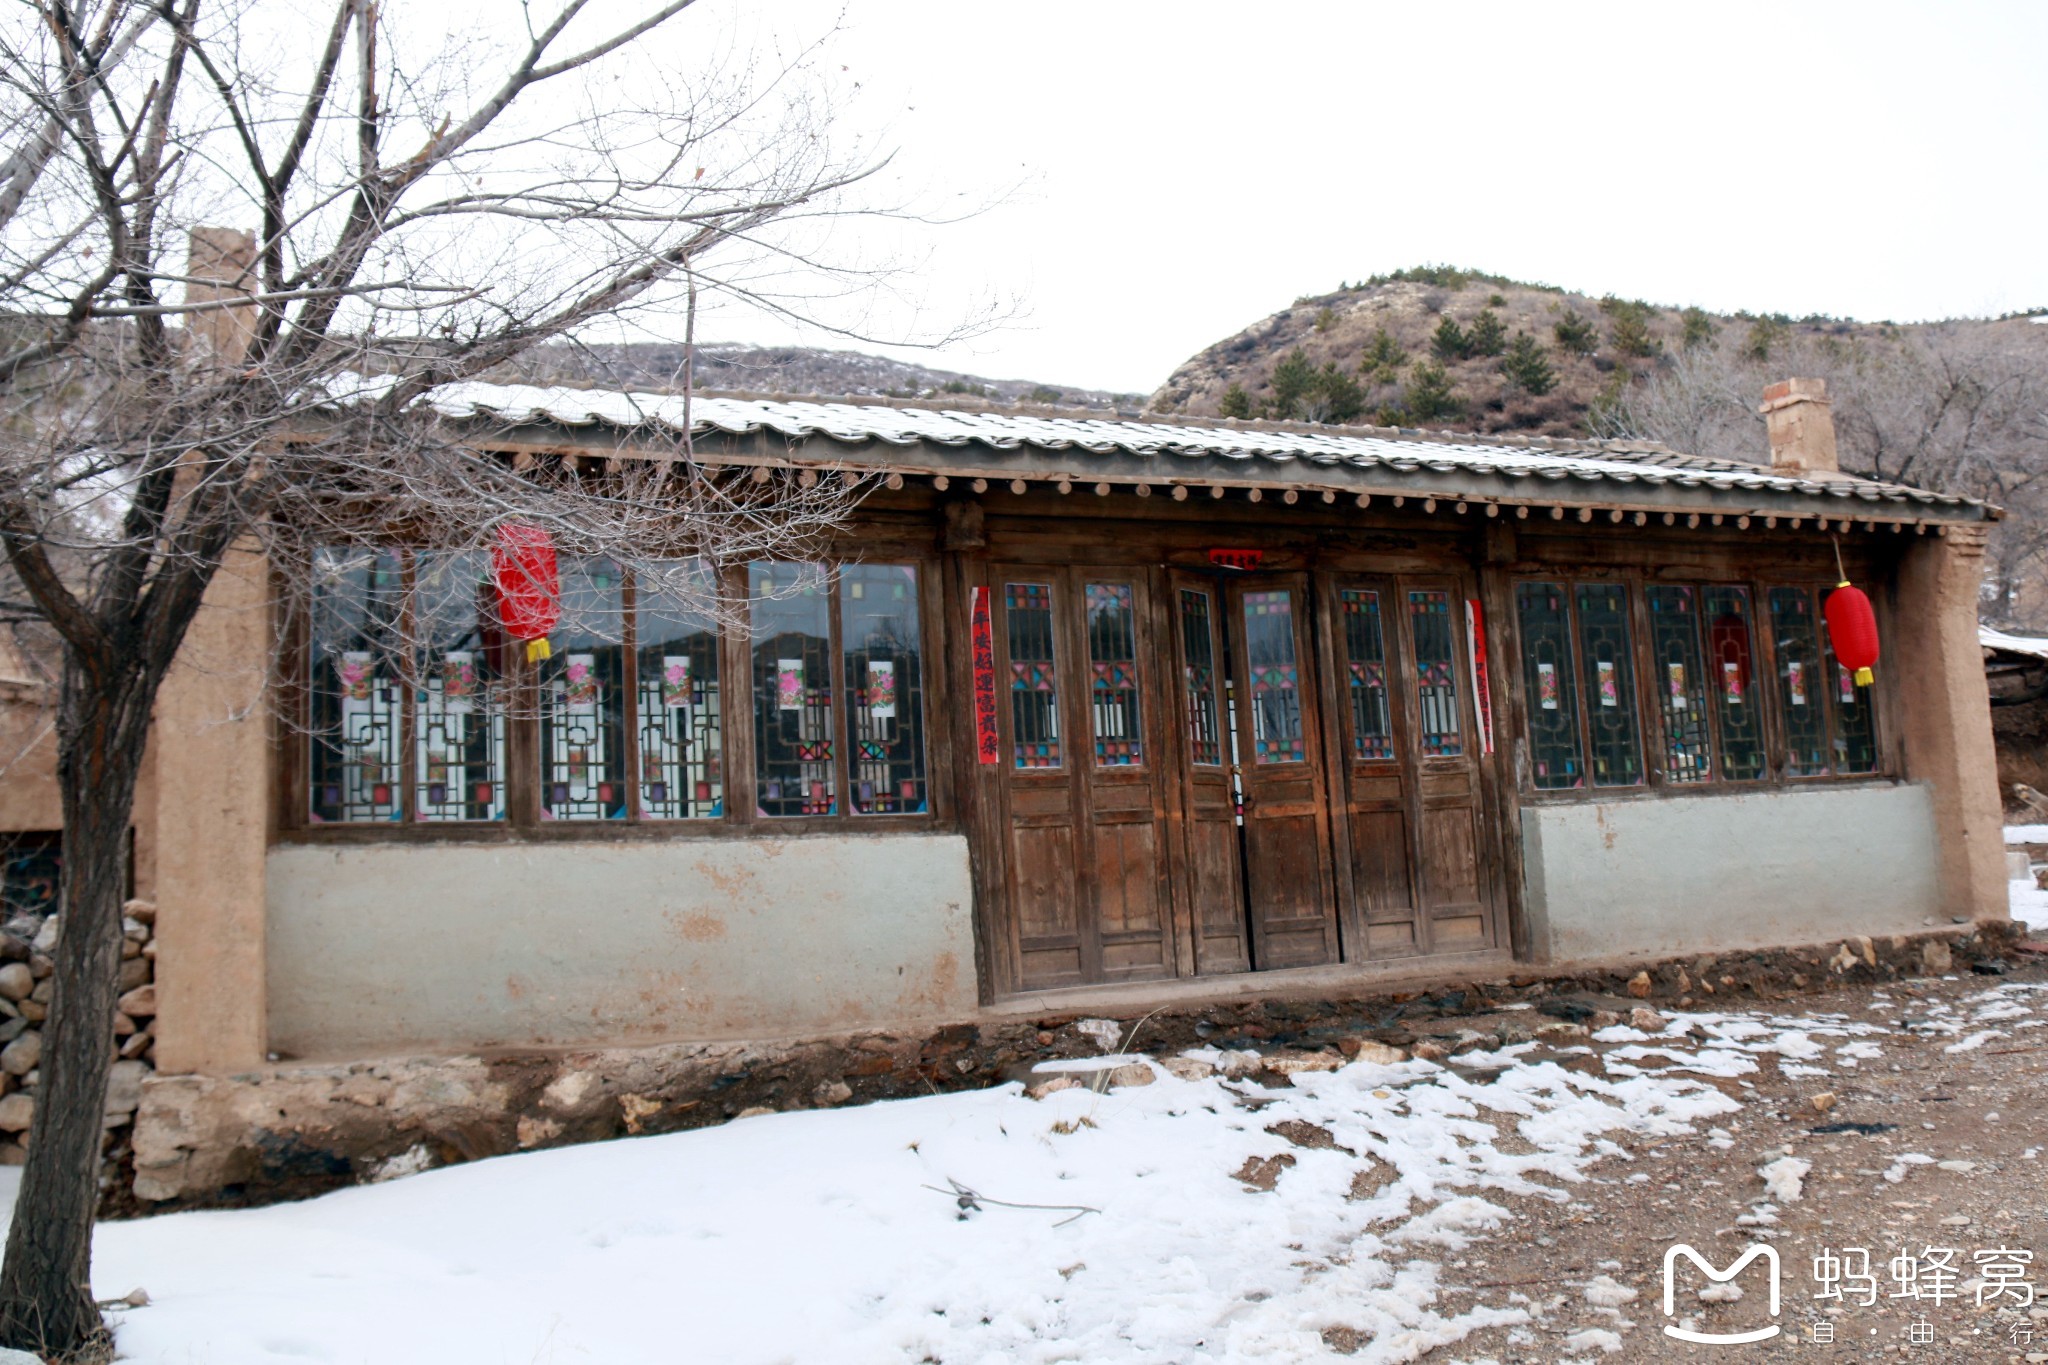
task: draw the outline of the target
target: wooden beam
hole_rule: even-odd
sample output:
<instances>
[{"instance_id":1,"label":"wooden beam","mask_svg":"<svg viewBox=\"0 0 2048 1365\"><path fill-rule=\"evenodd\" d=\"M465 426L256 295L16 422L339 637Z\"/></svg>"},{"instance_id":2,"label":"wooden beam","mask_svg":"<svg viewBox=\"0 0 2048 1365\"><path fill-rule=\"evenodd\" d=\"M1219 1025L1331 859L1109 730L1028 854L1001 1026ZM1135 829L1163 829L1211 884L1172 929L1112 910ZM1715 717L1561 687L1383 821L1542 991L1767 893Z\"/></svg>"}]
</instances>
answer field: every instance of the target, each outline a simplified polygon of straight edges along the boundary
<instances>
[{"instance_id":1,"label":"wooden beam","mask_svg":"<svg viewBox=\"0 0 2048 1365\"><path fill-rule=\"evenodd\" d=\"M903 486L904 480L901 472L891 472L886 477L884 481L886 487L891 490L900 490Z\"/></svg>"},{"instance_id":2,"label":"wooden beam","mask_svg":"<svg viewBox=\"0 0 2048 1365\"><path fill-rule=\"evenodd\" d=\"M1020 478L1011 480L1009 486L1011 492L1015 495L1022 495L1027 492L1028 485L1026 481Z\"/></svg>"}]
</instances>

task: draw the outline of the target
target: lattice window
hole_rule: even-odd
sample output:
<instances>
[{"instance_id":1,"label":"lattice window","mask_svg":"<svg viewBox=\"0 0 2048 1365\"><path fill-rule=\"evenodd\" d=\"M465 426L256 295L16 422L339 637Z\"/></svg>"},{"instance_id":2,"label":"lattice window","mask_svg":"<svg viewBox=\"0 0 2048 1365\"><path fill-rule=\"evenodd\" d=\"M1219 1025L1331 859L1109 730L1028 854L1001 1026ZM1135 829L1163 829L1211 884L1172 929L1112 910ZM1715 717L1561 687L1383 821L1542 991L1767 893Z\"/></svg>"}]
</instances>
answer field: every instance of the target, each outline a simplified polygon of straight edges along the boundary
<instances>
[{"instance_id":1,"label":"lattice window","mask_svg":"<svg viewBox=\"0 0 2048 1365\"><path fill-rule=\"evenodd\" d=\"M414 555L412 684L413 690L413 807L416 820L437 822L497 820L506 818L506 767L505 644L497 619L488 555L480 551L422 552Z\"/></svg>"},{"instance_id":2,"label":"lattice window","mask_svg":"<svg viewBox=\"0 0 2048 1365\"><path fill-rule=\"evenodd\" d=\"M1287 589L1244 593L1242 603L1255 762L1262 765L1305 761L1305 733L1296 645L1293 593Z\"/></svg>"},{"instance_id":3,"label":"lattice window","mask_svg":"<svg viewBox=\"0 0 2048 1365\"><path fill-rule=\"evenodd\" d=\"M1179 593L1191 761L1197 765L1220 766L1222 759L1215 657L1214 626L1210 593L1192 589L1181 589Z\"/></svg>"},{"instance_id":4,"label":"lattice window","mask_svg":"<svg viewBox=\"0 0 2048 1365\"><path fill-rule=\"evenodd\" d=\"M645 819L708 819L724 813L724 798L719 635L709 607L714 587L702 565L650 567L635 573L635 605L640 803Z\"/></svg>"},{"instance_id":5,"label":"lattice window","mask_svg":"<svg viewBox=\"0 0 2048 1365\"><path fill-rule=\"evenodd\" d=\"M1712 781L1714 774L1707 678L1701 647L1698 589L1689 586L1653 585L1645 591L1650 614L1651 642L1657 673L1652 679L1663 723L1667 779L1679 785Z\"/></svg>"},{"instance_id":6,"label":"lattice window","mask_svg":"<svg viewBox=\"0 0 2048 1365\"><path fill-rule=\"evenodd\" d=\"M551 636L552 657L540 665L541 811L543 819L587 820L624 819L628 808L625 730L627 672L623 573L610 559L563 556L560 561L562 616Z\"/></svg>"},{"instance_id":7,"label":"lattice window","mask_svg":"<svg viewBox=\"0 0 2048 1365\"><path fill-rule=\"evenodd\" d=\"M1802 587L1771 587L1766 592L1775 648L1778 698L1784 722L1786 741L1784 776L1797 778L1827 775L1831 770L1827 712L1831 660L1823 657L1813 591Z\"/></svg>"},{"instance_id":8,"label":"lattice window","mask_svg":"<svg viewBox=\"0 0 2048 1365\"><path fill-rule=\"evenodd\" d=\"M1088 642L1091 670L1090 710L1094 729L1095 760L1098 766L1133 766L1143 763L1142 735L1132 587L1122 583L1089 583L1085 585Z\"/></svg>"},{"instance_id":9,"label":"lattice window","mask_svg":"<svg viewBox=\"0 0 2048 1365\"><path fill-rule=\"evenodd\" d=\"M842 571L838 585L846 687L850 700L847 716L852 810L857 814L895 814L921 812L927 807L923 725L923 682L919 633L916 569L906 565L850 565Z\"/></svg>"},{"instance_id":10,"label":"lattice window","mask_svg":"<svg viewBox=\"0 0 2048 1365\"><path fill-rule=\"evenodd\" d=\"M1354 758L1366 760L1392 759L1396 756L1392 730L1380 595L1374 590L1340 589L1339 601L1346 652L1347 690L1350 710Z\"/></svg>"},{"instance_id":11,"label":"lattice window","mask_svg":"<svg viewBox=\"0 0 2048 1365\"><path fill-rule=\"evenodd\" d=\"M1579 654L1593 785L1598 786L1623 786L1639 784L1643 778L1627 588L1618 584L1580 584L1576 591Z\"/></svg>"},{"instance_id":12,"label":"lattice window","mask_svg":"<svg viewBox=\"0 0 2048 1365\"><path fill-rule=\"evenodd\" d=\"M1718 730L1722 778L1733 781L1755 781L1765 776L1765 743L1763 735L1763 698L1757 693L1752 604L1749 588L1730 585L1713 585L1701 589L1706 627L1709 681Z\"/></svg>"},{"instance_id":13,"label":"lattice window","mask_svg":"<svg viewBox=\"0 0 2048 1365\"><path fill-rule=\"evenodd\" d=\"M1016 768L1057 768L1062 766L1052 586L1038 583L1007 583L1004 590L1006 633L1011 674L1013 761Z\"/></svg>"},{"instance_id":14,"label":"lattice window","mask_svg":"<svg viewBox=\"0 0 2048 1365\"><path fill-rule=\"evenodd\" d=\"M1583 787L1585 776L1578 717L1576 680L1566 588L1561 583L1523 582L1516 586L1517 611L1522 657L1533 784L1542 791Z\"/></svg>"},{"instance_id":15,"label":"lattice window","mask_svg":"<svg viewBox=\"0 0 2048 1365\"><path fill-rule=\"evenodd\" d=\"M1456 756L1462 753L1462 729L1459 706L1455 640L1457 628L1450 593L1440 590L1410 590L1407 594L1411 638L1415 649L1422 752L1425 756Z\"/></svg>"},{"instance_id":16,"label":"lattice window","mask_svg":"<svg viewBox=\"0 0 2048 1365\"><path fill-rule=\"evenodd\" d=\"M825 816L838 811L834 743L830 589L823 565L762 562L749 565L756 732L757 813L767 816Z\"/></svg>"},{"instance_id":17,"label":"lattice window","mask_svg":"<svg viewBox=\"0 0 2048 1365\"><path fill-rule=\"evenodd\" d=\"M50 915L61 911L62 877L62 834L58 831L0 833L0 915L10 919L18 915Z\"/></svg>"},{"instance_id":18,"label":"lattice window","mask_svg":"<svg viewBox=\"0 0 2048 1365\"><path fill-rule=\"evenodd\" d=\"M309 672L309 818L316 823L391 821L402 818L403 750L403 566L397 551L322 548L313 554Z\"/></svg>"},{"instance_id":19,"label":"lattice window","mask_svg":"<svg viewBox=\"0 0 2048 1365\"><path fill-rule=\"evenodd\" d=\"M1831 695L1835 726L1833 751L1836 771L1842 774L1864 774L1876 772L1879 764L1872 688L1856 686L1852 672L1835 660L1830 638L1827 642L1828 666L1835 683ZM1820 596L1824 620L1825 603L1833 588L1822 589Z\"/></svg>"}]
</instances>

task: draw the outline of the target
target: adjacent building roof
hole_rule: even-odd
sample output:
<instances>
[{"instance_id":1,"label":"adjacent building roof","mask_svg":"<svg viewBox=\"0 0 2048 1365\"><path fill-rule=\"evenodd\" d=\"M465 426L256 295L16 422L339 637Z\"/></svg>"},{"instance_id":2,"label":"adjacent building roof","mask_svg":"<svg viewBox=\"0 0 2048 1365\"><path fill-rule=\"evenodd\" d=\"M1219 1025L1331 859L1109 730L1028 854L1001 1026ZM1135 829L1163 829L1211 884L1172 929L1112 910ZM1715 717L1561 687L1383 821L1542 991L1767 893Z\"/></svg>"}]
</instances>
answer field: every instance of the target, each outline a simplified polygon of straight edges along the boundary
<instances>
[{"instance_id":1,"label":"adjacent building roof","mask_svg":"<svg viewBox=\"0 0 2048 1365\"><path fill-rule=\"evenodd\" d=\"M1351 492L1532 502L1670 507L1885 520L1974 520L1996 518L1997 510L1973 500L1850 475L1780 474L1766 467L1681 454L1656 443L1491 436L1406 429L1089 414L1038 409L991 410L947 403L896 403L699 393L694 395L464 382L439 389L426 401L445 418L506 428L554 428L519 437L516 444L585 444L578 429L603 428L614 446L689 438L702 455L714 450L739 460L871 467L916 474L1175 485L1309 486Z\"/></svg>"}]
</instances>

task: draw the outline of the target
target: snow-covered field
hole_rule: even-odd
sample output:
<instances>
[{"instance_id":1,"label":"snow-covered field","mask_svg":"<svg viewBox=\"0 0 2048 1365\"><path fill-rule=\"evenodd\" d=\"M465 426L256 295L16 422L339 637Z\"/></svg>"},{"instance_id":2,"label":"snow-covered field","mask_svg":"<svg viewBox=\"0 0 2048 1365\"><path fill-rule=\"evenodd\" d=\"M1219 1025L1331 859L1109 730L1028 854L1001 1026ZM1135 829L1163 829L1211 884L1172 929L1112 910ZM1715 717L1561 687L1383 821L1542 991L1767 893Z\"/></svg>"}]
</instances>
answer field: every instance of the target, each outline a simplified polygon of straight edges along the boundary
<instances>
[{"instance_id":1,"label":"snow-covered field","mask_svg":"<svg viewBox=\"0 0 2048 1365\"><path fill-rule=\"evenodd\" d=\"M96 1239L95 1288L104 1299L145 1288L150 1306L116 1312L121 1357L142 1365L303 1365L304 1361L392 1365L749 1362L1291 1361L1327 1358L1323 1329L1346 1328L1367 1339L1357 1361L1409 1361L1491 1325L1521 1322L1524 1307L1450 1307L1437 1290L1441 1265L1473 1242L1511 1236L1520 1200L1569 1201L1603 1163L1625 1164L1639 1140L1692 1136L1718 1148L1764 1052L1784 1075L1825 1075L1879 1056L1883 1028L1835 1014L1756 1013L1671 1015L1668 1029L1603 1029L1603 1062L1582 1072L1559 1064L1585 1048L1531 1043L1459 1056L1455 1070L1420 1060L1303 1072L1279 1090L1222 1074L1186 1080L1157 1067L1153 1084L1026 1097L1018 1087L745 1119L713 1129L503 1157L261 1210L183 1214L102 1226ZM2003 1035L2026 987L2013 985L1921 1025L1958 1038L1951 1052ZM2014 882L2015 912L2025 894L2048 928L2048 894Z\"/></svg>"}]
</instances>

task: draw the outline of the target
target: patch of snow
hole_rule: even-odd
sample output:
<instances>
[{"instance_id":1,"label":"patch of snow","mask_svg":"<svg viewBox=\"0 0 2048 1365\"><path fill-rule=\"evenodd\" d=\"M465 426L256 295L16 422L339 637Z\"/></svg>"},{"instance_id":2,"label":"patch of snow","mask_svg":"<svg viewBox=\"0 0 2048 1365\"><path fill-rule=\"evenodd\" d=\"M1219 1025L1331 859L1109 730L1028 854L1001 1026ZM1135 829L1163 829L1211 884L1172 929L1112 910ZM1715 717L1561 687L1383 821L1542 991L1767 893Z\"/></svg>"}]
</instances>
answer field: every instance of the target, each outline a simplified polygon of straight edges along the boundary
<instances>
[{"instance_id":1,"label":"patch of snow","mask_svg":"<svg viewBox=\"0 0 2048 1365\"><path fill-rule=\"evenodd\" d=\"M1587 1302L1596 1307L1617 1308L1639 1298L1638 1291L1616 1281L1605 1273L1597 1276L1585 1286L1584 1295Z\"/></svg>"},{"instance_id":2,"label":"patch of snow","mask_svg":"<svg viewBox=\"0 0 2048 1365\"><path fill-rule=\"evenodd\" d=\"M1604 1328L1585 1328L1569 1334L1564 1341L1566 1349L1576 1351L1597 1349L1608 1354L1619 1353L1623 1348L1622 1338L1615 1332Z\"/></svg>"},{"instance_id":3,"label":"patch of snow","mask_svg":"<svg viewBox=\"0 0 2048 1365\"><path fill-rule=\"evenodd\" d=\"M1743 1291L1731 1280L1712 1283L1698 1290L1696 1295L1702 1302L1738 1302L1743 1296Z\"/></svg>"},{"instance_id":4,"label":"patch of snow","mask_svg":"<svg viewBox=\"0 0 2048 1365\"><path fill-rule=\"evenodd\" d=\"M1102 1053L1115 1053L1123 1044L1123 1027L1117 1020L1102 1018L1091 1018L1078 1021L1073 1025L1075 1031L1095 1042Z\"/></svg>"},{"instance_id":5,"label":"patch of snow","mask_svg":"<svg viewBox=\"0 0 2048 1365\"><path fill-rule=\"evenodd\" d=\"M2048 843L2048 824L2027 824L2004 827L2004 840L2007 845L2020 845L2030 843Z\"/></svg>"},{"instance_id":6,"label":"patch of snow","mask_svg":"<svg viewBox=\"0 0 2048 1365\"><path fill-rule=\"evenodd\" d=\"M2014 879L2009 884L2009 905L2012 918L2025 925L2033 933L2048 934L2048 892L2041 889L2030 879ZM2048 834L2048 826L2038 827Z\"/></svg>"},{"instance_id":7,"label":"patch of snow","mask_svg":"<svg viewBox=\"0 0 2048 1365\"><path fill-rule=\"evenodd\" d=\"M1786 1155L1758 1169L1758 1174L1764 1180L1767 1196L1780 1204L1798 1202L1802 1197L1804 1177L1812 1170L1810 1161Z\"/></svg>"}]
</instances>

